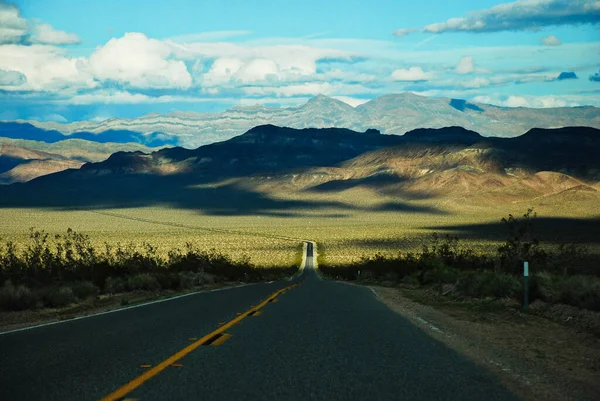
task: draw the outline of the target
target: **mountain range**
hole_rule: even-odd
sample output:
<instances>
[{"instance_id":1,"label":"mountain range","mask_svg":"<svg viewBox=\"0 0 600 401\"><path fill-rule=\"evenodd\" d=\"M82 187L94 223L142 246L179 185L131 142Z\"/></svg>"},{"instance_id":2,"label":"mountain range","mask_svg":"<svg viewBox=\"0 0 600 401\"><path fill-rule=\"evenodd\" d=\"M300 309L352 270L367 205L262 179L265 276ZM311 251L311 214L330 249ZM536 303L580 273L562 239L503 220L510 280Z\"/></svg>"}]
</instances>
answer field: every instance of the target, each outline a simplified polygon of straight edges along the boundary
<instances>
[{"instance_id":1,"label":"mountain range","mask_svg":"<svg viewBox=\"0 0 600 401\"><path fill-rule=\"evenodd\" d=\"M160 205L197 209L208 214L283 214L293 210L339 206L337 201L306 201L306 194L340 194L361 188L371 190L393 199L444 199L467 204L515 202L543 197L547 202L592 202L595 208L600 202L600 130L588 127L569 127L557 129L533 129L515 138L486 137L461 127L413 130L402 136L381 134L377 129L360 132L340 128L318 129L297 129L263 125L251 129L244 134L225 141L190 149L179 147L161 149L148 154L141 152L116 152L104 161L87 163L80 167L44 176L25 183L0 187L0 207L22 206L67 208L110 207L129 207ZM283 191L302 195L294 201L279 199L277 195ZM392 203L384 207L395 211Z\"/></svg>"},{"instance_id":2,"label":"mountain range","mask_svg":"<svg viewBox=\"0 0 600 401\"><path fill-rule=\"evenodd\" d=\"M269 124L294 128L325 128L330 127L345 128L363 132L368 129L376 129L385 134L401 134L419 128L441 128L449 126L459 126L478 132L484 136L511 137L517 136L533 128L556 128L568 126L585 126L600 128L600 109L590 106L537 109L501 107L457 99L425 97L409 93L381 96L356 107L352 107L341 101L322 95L316 96L303 105L295 107L281 108L258 106L235 107L220 113L177 112L166 114L151 114L133 119L112 118L101 122L82 121L67 124L31 121L0 122L0 137L5 137L53 142L68 138L79 138L100 142L135 142L150 146L171 146L175 145L191 148L232 138L260 125Z\"/></svg>"},{"instance_id":3,"label":"mountain range","mask_svg":"<svg viewBox=\"0 0 600 401\"><path fill-rule=\"evenodd\" d=\"M0 137L0 184L8 184L16 182L24 182L45 175L71 168L78 168L87 162L99 162L107 159L111 154L121 151L140 151L149 153L161 148L152 148L136 143L101 143L79 139L68 139L53 143L49 143L29 140L4 138Z\"/></svg>"}]
</instances>

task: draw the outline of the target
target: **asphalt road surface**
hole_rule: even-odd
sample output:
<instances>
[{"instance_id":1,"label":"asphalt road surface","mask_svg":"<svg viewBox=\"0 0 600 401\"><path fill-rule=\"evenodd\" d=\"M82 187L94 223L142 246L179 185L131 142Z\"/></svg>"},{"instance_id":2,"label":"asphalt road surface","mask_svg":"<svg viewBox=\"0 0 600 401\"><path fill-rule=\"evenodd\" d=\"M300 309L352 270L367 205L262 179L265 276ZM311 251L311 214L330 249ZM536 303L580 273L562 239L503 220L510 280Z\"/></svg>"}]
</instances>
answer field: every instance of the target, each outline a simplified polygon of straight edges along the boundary
<instances>
[{"instance_id":1,"label":"asphalt road surface","mask_svg":"<svg viewBox=\"0 0 600 401\"><path fill-rule=\"evenodd\" d=\"M493 376L432 338L378 301L368 288L321 279L313 267L313 248L308 244L304 273L290 281L249 285L231 289L201 293L106 314L0 335L0 401L43 400L140 400L341 400L517 400Z\"/></svg>"}]
</instances>

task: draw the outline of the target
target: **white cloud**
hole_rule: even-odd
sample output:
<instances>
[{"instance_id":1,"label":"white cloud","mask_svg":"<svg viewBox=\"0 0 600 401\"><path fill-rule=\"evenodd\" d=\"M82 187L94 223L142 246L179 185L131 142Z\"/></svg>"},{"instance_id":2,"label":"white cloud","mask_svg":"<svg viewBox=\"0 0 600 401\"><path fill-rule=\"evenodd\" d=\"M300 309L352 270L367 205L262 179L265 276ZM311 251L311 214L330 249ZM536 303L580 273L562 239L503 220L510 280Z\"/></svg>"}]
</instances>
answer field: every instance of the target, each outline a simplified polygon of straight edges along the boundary
<instances>
[{"instance_id":1,"label":"white cloud","mask_svg":"<svg viewBox=\"0 0 600 401\"><path fill-rule=\"evenodd\" d=\"M93 88L99 85L90 74L83 72L80 68L85 62L85 58L70 58L65 56L65 50L51 46L40 45L24 46L11 44L11 45L0 45L0 69L19 72L26 77L26 82L21 85L13 87L5 87L5 89L40 91L49 91L53 92L69 90L73 91L79 88Z\"/></svg>"},{"instance_id":2,"label":"white cloud","mask_svg":"<svg viewBox=\"0 0 600 401\"><path fill-rule=\"evenodd\" d=\"M358 84L330 83L328 82L309 82L298 84L292 84L284 86L252 86L240 88L246 96L273 96L282 97L305 96L315 96L321 94L331 96L351 96L359 94L373 94L375 91Z\"/></svg>"},{"instance_id":3,"label":"white cloud","mask_svg":"<svg viewBox=\"0 0 600 401\"><path fill-rule=\"evenodd\" d=\"M34 29L31 41L35 43L54 45L62 45L77 44L81 42L81 41L78 35L54 29L50 24L45 23L41 23L36 25Z\"/></svg>"},{"instance_id":4,"label":"white cloud","mask_svg":"<svg viewBox=\"0 0 600 401\"><path fill-rule=\"evenodd\" d=\"M338 69L334 69L325 72L322 78L325 80L338 79L338 80L354 82L365 83L373 82L377 80L377 76L373 74L364 73L349 71Z\"/></svg>"},{"instance_id":5,"label":"white cloud","mask_svg":"<svg viewBox=\"0 0 600 401\"><path fill-rule=\"evenodd\" d=\"M555 36L552 35L541 38L541 42L542 44L548 46L557 46L562 45L562 42Z\"/></svg>"},{"instance_id":6,"label":"white cloud","mask_svg":"<svg viewBox=\"0 0 600 401\"><path fill-rule=\"evenodd\" d=\"M246 44L242 45L231 43L202 43L182 44L166 41L172 47L175 57L186 60L194 60L201 59L213 63L208 72L203 75L203 86L238 82L245 83L249 82L268 81L274 79L281 81L297 81L303 77L315 76L317 72L317 61L330 59L343 60L350 60L357 54L352 52L328 48L313 47L304 45L277 45L269 46Z\"/></svg>"},{"instance_id":7,"label":"white cloud","mask_svg":"<svg viewBox=\"0 0 600 401\"><path fill-rule=\"evenodd\" d=\"M8 71L0 69L0 86L18 86L23 85L26 81L26 77L21 73L17 71Z\"/></svg>"},{"instance_id":8,"label":"white cloud","mask_svg":"<svg viewBox=\"0 0 600 401\"><path fill-rule=\"evenodd\" d=\"M215 86L224 84L229 82L235 78L235 74L241 69L244 64L240 59L223 57L215 60L208 72L203 75L203 86Z\"/></svg>"},{"instance_id":9,"label":"white cloud","mask_svg":"<svg viewBox=\"0 0 600 401\"><path fill-rule=\"evenodd\" d=\"M424 27L424 31L433 33L454 32L490 32L524 30L535 30L547 26L587 24L597 24L600 11L600 1L596 0L519 0L514 2L500 4L485 10L471 12L466 17L452 18L444 22L431 24Z\"/></svg>"},{"instance_id":10,"label":"white cloud","mask_svg":"<svg viewBox=\"0 0 600 401\"><path fill-rule=\"evenodd\" d=\"M66 99L56 101L56 103L63 104L85 105L92 104L128 104L151 103L189 102L191 103L202 102L207 102L214 101L214 99L193 97L164 95L162 96L150 96L143 94L135 93L131 93L127 91L118 91L101 89L93 93L76 95Z\"/></svg>"},{"instance_id":11,"label":"white cloud","mask_svg":"<svg viewBox=\"0 0 600 401\"><path fill-rule=\"evenodd\" d=\"M416 28L405 28L403 29L396 29L398 30L394 31L394 35L397 37L403 37L410 34L415 32L419 30Z\"/></svg>"},{"instance_id":12,"label":"white cloud","mask_svg":"<svg viewBox=\"0 0 600 401\"><path fill-rule=\"evenodd\" d=\"M408 69L397 69L391 73L392 78L397 81L404 81L408 82L421 81L425 81L429 80L433 78L433 74L423 71L421 67L411 67Z\"/></svg>"},{"instance_id":13,"label":"white cloud","mask_svg":"<svg viewBox=\"0 0 600 401\"><path fill-rule=\"evenodd\" d=\"M236 58L218 58L213 64L208 72L203 75L203 86L209 86L229 84L235 86L271 80L277 80L280 76L279 66L273 60L260 58L255 59L245 62Z\"/></svg>"},{"instance_id":14,"label":"white cloud","mask_svg":"<svg viewBox=\"0 0 600 401\"><path fill-rule=\"evenodd\" d=\"M341 101L353 107L356 107L369 101L371 99L361 99L348 96L333 96L333 98Z\"/></svg>"},{"instance_id":15,"label":"white cloud","mask_svg":"<svg viewBox=\"0 0 600 401\"><path fill-rule=\"evenodd\" d=\"M587 105L600 106L600 99L590 96L564 95L546 95L542 96L522 95L507 95L491 94L472 97L472 101L506 107L548 108L561 107L571 107Z\"/></svg>"},{"instance_id":16,"label":"white cloud","mask_svg":"<svg viewBox=\"0 0 600 401\"><path fill-rule=\"evenodd\" d=\"M490 80L485 78L478 77L473 79L461 82L460 86L464 88L472 89L477 88L487 87L490 86Z\"/></svg>"},{"instance_id":17,"label":"white cloud","mask_svg":"<svg viewBox=\"0 0 600 401\"><path fill-rule=\"evenodd\" d=\"M172 48L164 42L154 39L149 39L146 35L139 33L126 33L123 37L112 39L105 45L96 49L89 58L89 62L85 67L93 76L102 81L113 80L138 88L174 88L187 89L192 85L192 79L183 61L170 59Z\"/></svg>"},{"instance_id":18,"label":"white cloud","mask_svg":"<svg viewBox=\"0 0 600 401\"><path fill-rule=\"evenodd\" d=\"M473 57L467 56L466 57L462 57L459 62L456 66L455 68L455 72L459 74L469 74L473 72L474 70L474 66Z\"/></svg>"},{"instance_id":19,"label":"white cloud","mask_svg":"<svg viewBox=\"0 0 600 401\"><path fill-rule=\"evenodd\" d=\"M279 75L279 66L272 60L259 58L250 61L241 67L237 74L237 78L241 80L244 83L251 83L266 80L270 78L273 79L277 79Z\"/></svg>"},{"instance_id":20,"label":"white cloud","mask_svg":"<svg viewBox=\"0 0 600 401\"><path fill-rule=\"evenodd\" d=\"M0 44L18 43L27 32L28 28L27 21L21 17L19 9L11 5L2 3L0 1Z\"/></svg>"},{"instance_id":21,"label":"white cloud","mask_svg":"<svg viewBox=\"0 0 600 401\"><path fill-rule=\"evenodd\" d=\"M247 95L255 96L259 95L269 95L289 97L293 96L306 95L312 96L322 94L328 95L333 93L334 85L324 82L319 83L312 83L294 84L285 86L269 87L247 87L243 88L243 92Z\"/></svg>"}]
</instances>

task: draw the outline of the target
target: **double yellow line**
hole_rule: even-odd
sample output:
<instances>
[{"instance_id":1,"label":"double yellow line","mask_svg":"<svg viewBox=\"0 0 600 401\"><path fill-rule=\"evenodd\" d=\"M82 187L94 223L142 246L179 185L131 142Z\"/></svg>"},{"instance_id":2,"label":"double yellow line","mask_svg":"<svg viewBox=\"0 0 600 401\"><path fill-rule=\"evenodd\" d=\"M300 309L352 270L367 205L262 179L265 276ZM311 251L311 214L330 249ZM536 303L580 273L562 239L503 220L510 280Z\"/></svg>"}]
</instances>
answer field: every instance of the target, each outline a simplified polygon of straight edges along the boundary
<instances>
[{"instance_id":1,"label":"double yellow line","mask_svg":"<svg viewBox=\"0 0 600 401\"><path fill-rule=\"evenodd\" d=\"M216 336L222 334L227 330L248 316L256 314L257 311L274 300L279 295L295 287L300 284L295 284L286 287L275 292L258 305L253 307L217 329L192 343L171 356L123 386L101 399L100 401L115 401L123 399L127 395L139 387L144 383L195 350L202 345L208 342Z\"/></svg>"}]
</instances>

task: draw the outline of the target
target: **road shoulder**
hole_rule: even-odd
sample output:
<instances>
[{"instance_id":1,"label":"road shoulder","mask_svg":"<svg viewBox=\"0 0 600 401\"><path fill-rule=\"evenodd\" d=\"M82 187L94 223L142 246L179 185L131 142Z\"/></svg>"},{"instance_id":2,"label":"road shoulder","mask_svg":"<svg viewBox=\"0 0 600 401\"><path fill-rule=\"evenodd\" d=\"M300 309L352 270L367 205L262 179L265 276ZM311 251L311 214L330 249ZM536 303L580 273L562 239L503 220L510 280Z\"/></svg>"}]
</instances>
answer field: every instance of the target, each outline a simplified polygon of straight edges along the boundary
<instances>
[{"instance_id":1,"label":"road shoulder","mask_svg":"<svg viewBox=\"0 0 600 401\"><path fill-rule=\"evenodd\" d=\"M441 296L419 289L415 290L371 285L370 287L379 299L391 309L409 320L428 334L497 375L505 386L526 400L595 400L600 391L600 339L590 333L556 323L542 317L526 314L510 308L498 308L494 310L479 310L443 300Z\"/></svg>"},{"instance_id":2,"label":"road shoulder","mask_svg":"<svg viewBox=\"0 0 600 401\"><path fill-rule=\"evenodd\" d=\"M144 291L139 291L100 296L86 301L61 308L48 308L36 310L14 311L0 311L0 334L42 325L46 325L94 315L122 310L162 301L166 301L183 296L212 291L231 289L246 285L258 284L256 283L230 282L222 282L199 287L185 291L164 291L160 292Z\"/></svg>"}]
</instances>

